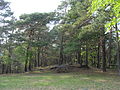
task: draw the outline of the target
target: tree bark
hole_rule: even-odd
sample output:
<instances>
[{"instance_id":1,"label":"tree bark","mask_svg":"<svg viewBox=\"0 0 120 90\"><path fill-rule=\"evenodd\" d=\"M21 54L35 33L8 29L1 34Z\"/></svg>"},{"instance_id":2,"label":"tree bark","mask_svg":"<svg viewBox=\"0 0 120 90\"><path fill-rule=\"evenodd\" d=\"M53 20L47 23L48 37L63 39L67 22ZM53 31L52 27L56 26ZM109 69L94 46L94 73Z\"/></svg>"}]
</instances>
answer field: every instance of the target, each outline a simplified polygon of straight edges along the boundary
<instances>
[{"instance_id":1,"label":"tree bark","mask_svg":"<svg viewBox=\"0 0 120 90\"><path fill-rule=\"evenodd\" d=\"M102 39L102 60L103 64L102 62L102 68L103 72L106 72L106 54L105 41L105 36L103 36Z\"/></svg>"},{"instance_id":2,"label":"tree bark","mask_svg":"<svg viewBox=\"0 0 120 90\"><path fill-rule=\"evenodd\" d=\"M81 54L81 44L78 51L78 62L80 65L80 67L82 67L82 63Z\"/></svg>"},{"instance_id":3,"label":"tree bark","mask_svg":"<svg viewBox=\"0 0 120 90\"><path fill-rule=\"evenodd\" d=\"M34 67L37 67L38 66L38 62L37 62L38 60L37 60L37 52L35 53L35 61L34 61ZM37 50L36 50L37 51Z\"/></svg>"},{"instance_id":4,"label":"tree bark","mask_svg":"<svg viewBox=\"0 0 120 90\"><path fill-rule=\"evenodd\" d=\"M97 68L100 68L100 43L98 43L97 56Z\"/></svg>"},{"instance_id":5,"label":"tree bark","mask_svg":"<svg viewBox=\"0 0 120 90\"><path fill-rule=\"evenodd\" d=\"M29 71L28 70L28 61L29 51L29 47L28 45L26 54L25 67L25 72Z\"/></svg>"},{"instance_id":6,"label":"tree bark","mask_svg":"<svg viewBox=\"0 0 120 90\"><path fill-rule=\"evenodd\" d=\"M40 47L38 47L38 53L37 58L38 60L37 59L38 63L38 68L40 65Z\"/></svg>"},{"instance_id":7,"label":"tree bark","mask_svg":"<svg viewBox=\"0 0 120 90\"><path fill-rule=\"evenodd\" d=\"M112 29L110 29L109 40L109 45L108 58L108 64L110 69L111 60L112 56L111 54L112 46L112 44L111 46L112 40Z\"/></svg>"},{"instance_id":8,"label":"tree bark","mask_svg":"<svg viewBox=\"0 0 120 90\"><path fill-rule=\"evenodd\" d=\"M2 74L4 74L5 68L5 64L2 64Z\"/></svg>"},{"instance_id":9,"label":"tree bark","mask_svg":"<svg viewBox=\"0 0 120 90\"><path fill-rule=\"evenodd\" d=\"M30 55L29 66L29 71L32 71L32 59Z\"/></svg>"},{"instance_id":10,"label":"tree bark","mask_svg":"<svg viewBox=\"0 0 120 90\"><path fill-rule=\"evenodd\" d=\"M120 74L120 51L119 38L118 29L117 24L115 25L116 35L117 47L117 59L118 71L119 76Z\"/></svg>"},{"instance_id":11,"label":"tree bark","mask_svg":"<svg viewBox=\"0 0 120 90\"><path fill-rule=\"evenodd\" d=\"M85 61L86 67L88 67L88 45L86 41L86 63Z\"/></svg>"},{"instance_id":12,"label":"tree bark","mask_svg":"<svg viewBox=\"0 0 120 90\"><path fill-rule=\"evenodd\" d=\"M63 64L63 33L61 33L61 37L60 44L60 52L59 61L59 65Z\"/></svg>"}]
</instances>

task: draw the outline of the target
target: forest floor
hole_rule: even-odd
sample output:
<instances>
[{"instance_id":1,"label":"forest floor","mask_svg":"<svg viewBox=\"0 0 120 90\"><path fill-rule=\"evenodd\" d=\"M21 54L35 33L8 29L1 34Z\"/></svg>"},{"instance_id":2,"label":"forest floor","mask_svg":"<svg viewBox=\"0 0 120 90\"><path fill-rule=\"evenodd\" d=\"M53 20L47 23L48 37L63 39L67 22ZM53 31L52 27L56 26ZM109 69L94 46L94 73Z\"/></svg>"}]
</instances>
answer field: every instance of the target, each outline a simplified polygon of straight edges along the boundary
<instances>
[{"instance_id":1,"label":"forest floor","mask_svg":"<svg viewBox=\"0 0 120 90\"><path fill-rule=\"evenodd\" d=\"M75 68L75 66L72 70L72 72L66 73L57 73L53 71L46 69L42 69L31 72L29 72L21 74L14 74L4 75L0 75L0 90L120 90L120 76L118 76L116 72L110 70L110 72L108 69L108 72L104 73L101 71L97 69L92 68L87 70L88 69Z\"/></svg>"}]
</instances>

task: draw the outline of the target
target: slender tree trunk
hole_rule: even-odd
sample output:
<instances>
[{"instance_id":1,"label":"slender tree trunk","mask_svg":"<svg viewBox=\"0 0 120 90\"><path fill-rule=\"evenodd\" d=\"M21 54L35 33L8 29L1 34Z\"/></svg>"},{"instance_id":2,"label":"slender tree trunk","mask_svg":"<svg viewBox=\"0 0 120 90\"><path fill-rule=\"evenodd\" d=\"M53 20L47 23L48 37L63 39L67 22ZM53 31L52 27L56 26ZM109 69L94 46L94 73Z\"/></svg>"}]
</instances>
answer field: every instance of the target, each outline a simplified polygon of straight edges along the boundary
<instances>
[{"instance_id":1,"label":"slender tree trunk","mask_svg":"<svg viewBox=\"0 0 120 90\"><path fill-rule=\"evenodd\" d=\"M93 67L97 66L96 65L95 58L95 56L92 57L93 61Z\"/></svg>"},{"instance_id":2,"label":"slender tree trunk","mask_svg":"<svg viewBox=\"0 0 120 90\"><path fill-rule=\"evenodd\" d=\"M8 50L9 54L8 52L9 62L7 68L7 73L11 73L11 69L12 57L12 49L9 45Z\"/></svg>"},{"instance_id":3,"label":"slender tree trunk","mask_svg":"<svg viewBox=\"0 0 120 90\"><path fill-rule=\"evenodd\" d=\"M32 71L32 59L30 55L29 66L29 71Z\"/></svg>"},{"instance_id":4,"label":"slender tree trunk","mask_svg":"<svg viewBox=\"0 0 120 90\"><path fill-rule=\"evenodd\" d=\"M97 68L100 68L100 43L98 43L97 56Z\"/></svg>"},{"instance_id":5,"label":"slender tree trunk","mask_svg":"<svg viewBox=\"0 0 120 90\"><path fill-rule=\"evenodd\" d=\"M37 62L37 53L36 51L35 56L34 67L37 67L38 63Z\"/></svg>"},{"instance_id":6,"label":"slender tree trunk","mask_svg":"<svg viewBox=\"0 0 120 90\"><path fill-rule=\"evenodd\" d=\"M9 67L9 73L12 73L12 66L10 62Z\"/></svg>"},{"instance_id":7,"label":"slender tree trunk","mask_svg":"<svg viewBox=\"0 0 120 90\"><path fill-rule=\"evenodd\" d=\"M64 63L67 64L67 55L64 55Z\"/></svg>"},{"instance_id":8,"label":"slender tree trunk","mask_svg":"<svg viewBox=\"0 0 120 90\"><path fill-rule=\"evenodd\" d=\"M106 72L106 48L105 43L106 45L105 38L106 40L105 35L105 30L104 26L102 27L101 28L101 37L100 38L102 51L102 71L105 72Z\"/></svg>"},{"instance_id":9,"label":"slender tree trunk","mask_svg":"<svg viewBox=\"0 0 120 90\"><path fill-rule=\"evenodd\" d=\"M25 72L29 71L28 70L28 65L27 67L28 61L27 59L25 62Z\"/></svg>"},{"instance_id":10,"label":"slender tree trunk","mask_svg":"<svg viewBox=\"0 0 120 90\"><path fill-rule=\"evenodd\" d=\"M68 62L71 66L72 62L72 59L70 58L72 58L70 54L68 57L67 64Z\"/></svg>"},{"instance_id":11,"label":"slender tree trunk","mask_svg":"<svg viewBox=\"0 0 120 90\"><path fill-rule=\"evenodd\" d=\"M38 54L37 58L38 60L37 59L38 63L38 68L40 65L40 47L38 47Z\"/></svg>"},{"instance_id":12,"label":"slender tree trunk","mask_svg":"<svg viewBox=\"0 0 120 90\"><path fill-rule=\"evenodd\" d=\"M106 54L105 41L105 36L103 36L102 39L102 59L103 63L102 64L102 68L103 72L106 72Z\"/></svg>"},{"instance_id":13,"label":"slender tree trunk","mask_svg":"<svg viewBox=\"0 0 120 90\"><path fill-rule=\"evenodd\" d=\"M60 43L61 41L60 48L60 54L59 61L59 65L63 64L63 34L61 32L61 38Z\"/></svg>"},{"instance_id":14,"label":"slender tree trunk","mask_svg":"<svg viewBox=\"0 0 120 90\"><path fill-rule=\"evenodd\" d=\"M86 41L86 67L88 67L88 45Z\"/></svg>"},{"instance_id":15,"label":"slender tree trunk","mask_svg":"<svg viewBox=\"0 0 120 90\"><path fill-rule=\"evenodd\" d=\"M30 52L29 57L29 71L32 71L33 65L33 54L31 46L29 49L30 49L29 52Z\"/></svg>"},{"instance_id":16,"label":"slender tree trunk","mask_svg":"<svg viewBox=\"0 0 120 90\"><path fill-rule=\"evenodd\" d=\"M29 51L29 47L28 45L26 54L25 67L25 72L29 71L28 70L28 63Z\"/></svg>"},{"instance_id":17,"label":"slender tree trunk","mask_svg":"<svg viewBox=\"0 0 120 90\"><path fill-rule=\"evenodd\" d=\"M5 64L2 64L2 74L4 74L5 68Z\"/></svg>"},{"instance_id":18,"label":"slender tree trunk","mask_svg":"<svg viewBox=\"0 0 120 90\"><path fill-rule=\"evenodd\" d=\"M9 72L9 65L7 65L6 68L6 74L10 73Z\"/></svg>"},{"instance_id":19,"label":"slender tree trunk","mask_svg":"<svg viewBox=\"0 0 120 90\"><path fill-rule=\"evenodd\" d=\"M78 62L80 65L80 67L82 67L82 63L81 56L81 44L78 51Z\"/></svg>"},{"instance_id":20,"label":"slender tree trunk","mask_svg":"<svg viewBox=\"0 0 120 90\"><path fill-rule=\"evenodd\" d=\"M34 29L30 30L29 34L29 38L30 42L28 44L28 48L29 46L28 51L29 55L28 53L29 60L26 60L26 66L27 64L28 63L28 68L31 72L32 68L32 54L33 56L32 52L32 48L31 44L33 44L31 42L33 41ZM28 62L28 61L29 61L30 62Z\"/></svg>"},{"instance_id":21,"label":"slender tree trunk","mask_svg":"<svg viewBox=\"0 0 120 90\"><path fill-rule=\"evenodd\" d=\"M112 40L112 29L110 29L109 40L109 46L108 59L108 64L110 69L111 60L112 56L111 54L112 46L112 44L111 46Z\"/></svg>"},{"instance_id":22,"label":"slender tree trunk","mask_svg":"<svg viewBox=\"0 0 120 90\"><path fill-rule=\"evenodd\" d=\"M41 52L41 57L40 66L43 66L44 55L43 54L44 52L42 47Z\"/></svg>"}]
</instances>

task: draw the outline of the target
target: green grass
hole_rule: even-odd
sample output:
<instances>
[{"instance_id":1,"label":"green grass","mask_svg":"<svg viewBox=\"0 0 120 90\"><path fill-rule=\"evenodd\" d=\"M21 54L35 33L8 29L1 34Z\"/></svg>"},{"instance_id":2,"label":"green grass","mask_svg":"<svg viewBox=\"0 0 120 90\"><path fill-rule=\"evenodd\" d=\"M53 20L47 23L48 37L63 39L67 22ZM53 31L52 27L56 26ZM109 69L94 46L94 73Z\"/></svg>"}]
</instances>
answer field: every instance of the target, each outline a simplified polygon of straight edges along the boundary
<instances>
[{"instance_id":1,"label":"green grass","mask_svg":"<svg viewBox=\"0 0 120 90\"><path fill-rule=\"evenodd\" d=\"M50 72L42 73L37 73L33 72L35 73L18 74L8 75L1 75L0 78L0 90L120 90L120 77L116 75L112 75L96 73L79 73L81 72L75 73L65 73L59 74Z\"/></svg>"}]
</instances>

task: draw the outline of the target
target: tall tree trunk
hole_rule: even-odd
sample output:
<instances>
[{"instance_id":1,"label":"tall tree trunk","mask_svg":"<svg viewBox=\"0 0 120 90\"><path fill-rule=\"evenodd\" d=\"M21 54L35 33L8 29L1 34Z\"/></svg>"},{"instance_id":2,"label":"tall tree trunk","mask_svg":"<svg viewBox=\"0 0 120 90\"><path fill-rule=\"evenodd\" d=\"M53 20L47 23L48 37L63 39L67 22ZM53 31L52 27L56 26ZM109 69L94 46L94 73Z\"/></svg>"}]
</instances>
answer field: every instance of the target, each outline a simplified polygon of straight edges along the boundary
<instances>
[{"instance_id":1,"label":"tall tree trunk","mask_svg":"<svg viewBox=\"0 0 120 90\"><path fill-rule=\"evenodd\" d=\"M29 71L32 71L32 59L30 55L29 66Z\"/></svg>"},{"instance_id":2,"label":"tall tree trunk","mask_svg":"<svg viewBox=\"0 0 120 90\"><path fill-rule=\"evenodd\" d=\"M72 63L72 55L69 54L68 57L67 63L71 65Z\"/></svg>"},{"instance_id":3,"label":"tall tree trunk","mask_svg":"<svg viewBox=\"0 0 120 90\"><path fill-rule=\"evenodd\" d=\"M34 67L37 67L38 66L38 63L37 60L39 60L37 59L37 52L35 53L35 61L34 61ZM37 50L36 50L37 51Z\"/></svg>"},{"instance_id":4,"label":"tall tree trunk","mask_svg":"<svg viewBox=\"0 0 120 90\"><path fill-rule=\"evenodd\" d=\"M40 65L40 47L38 47L38 53L37 58L38 60L37 59L38 63L38 68Z\"/></svg>"},{"instance_id":5,"label":"tall tree trunk","mask_svg":"<svg viewBox=\"0 0 120 90\"><path fill-rule=\"evenodd\" d=\"M101 27L101 37L100 38L102 51L102 71L105 72L106 72L106 47L105 44L106 44L105 40L106 42L105 38L106 40L105 35L105 27L103 27L105 26Z\"/></svg>"},{"instance_id":6,"label":"tall tree trunk","mask_svg":"<svg viewBox=\"0 0 120 90\"><path fill-rule=\"evenodd\" d=\"M2 64L2 74L4 74L5 68L5 64Z\"/></svg>"},{"instance_id":7,"label":"tall tree trunk","mask_svg":"<svg viewBox=\"0 0 120 90\"><path fill-rule=\"evenodd\" d=\"M41 55L40 66L43 66L44 62L43 64L44 58L44 54L43 56L44 52L42 47L41 50Z\"/></svg>"},{"instance_id":8,"label":"tall tree trunk","mask_svg":"<svg viewBox=\"0 0 120 90\"><path fill-rule=\"evenodd\" d=\"M81 44L78 51L78 62L80 65L80 67L82 67L82 63L81 54Z\"/></svg>"},{"instance_id":9,"label":"tall tree trunk","mask_svg":"<svg viewBox=\"0 0 120 90\"><path fill-rule=\"evenodd\" d=\"M63 33L61 33L61 37L60 44L60 52L59 61L59 65L63 64Z\"/></svg>"},{"instance_id":10,"label":"tall tree trunk","mask_svg":"<svg viewBox=\"0 0 120 90\"><path fill-rule=\"evenodd\" d=\"M115 25L116 35L117 47L117 59L118 71L119 73L118 74L120 75L120 51L119 38L118 29L117 24Z\"/></svg>"},{"instance_id":11,"label":"tall tree trunk","mask_svg":"<svg viewBox=\"0 0 120 90\"><path fill-rule=\"evenodd\" d=\"M85 61L86 67L88 67L88 45L86 41L86 63Z\"/></svg>"},{"instance_id":12,"label":"tall tree trunk","mask_svg":"<svg viewBox=\"0 0 120 90\"><path fill-rule=\"evenodd\" d=\"M109 45L108 58L108 63L109 67L110 67L112 55L111 56L112 44L111 46L112 40L112 29L110 29L109 40Z\"/></svg>"},{"instance_id":13,"label":"tall tree trunk","mask_svg":"<svg viewBox=\"0 0 120 90\"><path fill-rule=\"evenodd\" d=\"M97 68L100 68L100 43L98 41L98 45L97 54Z\"/></svg>"},{"instance_id":14,"label":"tall tree trunk","mask_svg":"<svg viewBox=\"0 0 120 90\"><path fill-rule=\"evenodd\" d=\"M9 68L9 73L12 73L12 66L10 61Z\"/></svg>"},{"instance_id":15,"label":"tall tree trunk","mask_svg":"<svg viewBox=\"0 0 120 90\"><path fill-rule=\"evenodd\" d=\"M32 71L33 65L33 52L31 46L29 49L29 71Z\"/></svg>"},{"instance_id":16,"label":"tall tree trunk","mask_svg":"<svg viewBox=\"0 0 120 90\"><path fill-rule=\"evenodd\" d=\"M106 54L105 41L105 36L102 36L102 68L103 72L106 72Z\"/></svg>"},{"instance_id":17,"label":"tall tree trunk","mask_svg":"<svg viewBox=\"0 0 120 90\"><path fill-rule=\"evenodd\" d=\"M12 57L12 49L9 45L8 50L9 54L8 52L9 62L7 68L7 73L11 73L11 69Z\"/></svg>"},{"instance_id":18,"label":"tall tree trunk","mask_svg":"<svg viewBox=\"0 0 120 90\"><path fill-rule=\"evenodd\" d=\"M29 51L29 47L28 45L26 54L25 67L25 72L29 71L28 70L28 63Z\"/></svg>"},{"instance_id":19,"label":"tall tree trunk","mask_svg":"<svg viewBox=\"0 0 120 90\"><path fill-rule=\"evenodd\" d=\"M8 73L8 65L6 65L6 71L5 71L7 75Z\"/></svg>"}]
</instances>

